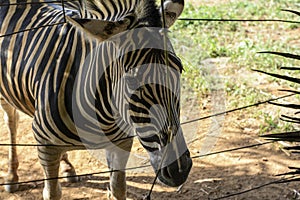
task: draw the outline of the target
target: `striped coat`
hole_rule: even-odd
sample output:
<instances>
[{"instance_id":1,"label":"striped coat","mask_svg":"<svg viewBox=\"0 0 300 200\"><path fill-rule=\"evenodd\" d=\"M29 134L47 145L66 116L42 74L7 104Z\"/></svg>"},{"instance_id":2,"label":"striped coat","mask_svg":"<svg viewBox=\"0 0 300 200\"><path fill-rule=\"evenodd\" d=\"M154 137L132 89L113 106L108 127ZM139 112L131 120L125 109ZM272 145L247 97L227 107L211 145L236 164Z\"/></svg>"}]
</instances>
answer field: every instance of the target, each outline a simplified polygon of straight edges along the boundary
<instances>
[{"instance_id":1,"label":"striped coat","mask_svg":"<svg viewBox=\"0 0 300 200\"><path fill-rule=\"evenodd\" d=\"M185 181L192 164L184 141L179 123L179 79L182 68L180 61L172 51L171 44L167 41L169 49L168 56L164 53L163 37L157 28L162 27L161 16L153 1L125 1L111 0L101 1L91 0L68 2L64 4L50 3L4 6L0 7L0 34L6 36L0 38L0 71L1 77L0 86L2 98L8 103L3 108L7 111L16 108L33 117L33 130L37 143L47 145L38 147L39 157L47 178L57 177L59 162L62 158L68 164L67 156L63 153L68 150L85 148L106 148L109 167L114 170L120 169L111 175L111 184L112 196L117 199L124 199L126 190L124 170L132 143L131 139L122 140L136 131L142 144L149 152L151 163L162 181L169 185L178 185ZM173 1L165 2L167 26L171 25L181 12L183 1ZM43 199L59 199L61 195L60 186L57 180L45 181ZM176 158L163 160L163 154L165 150L175 151ZM16 168L16 158L12 164L15 177L6 182L17 181ZM33 28L37 28L15 34L10 33ZM167 69L168 82L164 74ZM51 145L65 145L62 147L56 147ZM158 109L152 105L161 105ZM169 140L173 134L175 140ZM170 66L166 69L160 66Z\"/></svg>"}]
</instances>

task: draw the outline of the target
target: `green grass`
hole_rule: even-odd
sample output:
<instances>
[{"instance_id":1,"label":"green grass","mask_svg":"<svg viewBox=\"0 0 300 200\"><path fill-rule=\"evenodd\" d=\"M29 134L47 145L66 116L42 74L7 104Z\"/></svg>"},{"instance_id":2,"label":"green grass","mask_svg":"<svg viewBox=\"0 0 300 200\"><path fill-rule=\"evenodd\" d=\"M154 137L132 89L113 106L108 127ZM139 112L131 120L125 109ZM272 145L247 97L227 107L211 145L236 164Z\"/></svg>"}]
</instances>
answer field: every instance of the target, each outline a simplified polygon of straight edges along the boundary
<instances>
[{"instance_id":1,"label":"green grass","mask_svg":"<svg viewBox=\"0 0 300 200\"><path fill-rule=\"evenodd\" d=\"M186 59L190 60L192 64L198 64L202 59L227 56L232 58L232 62L244 67L258 67L272 65L276 64L275 59L268 55L261 55L256 53L265 50L282 51L284 50L292 52L297 51L297 47L294 47L288 42L298 36L285 35L287 31L292 30L300 26L293 24L286 24L274 22L220 22L186 21L178 21L173 30L176 34L176 38L180 38L180 47L184 47L195 52L181 52ZM236 3L227 4L223 4L219 6L208 6L194 7L188 4L181 18L205 18L209 19L214 18L219 19L223 18L228 19L286 19L290 20L300 18L292 14L280 10L279 9L293 7L286 5L285 1L275 1L276 3L271 4L266 1L258 1L252 2L236 1ZM297 4L297 1L290 1L289 5Z\"/></svg>"},{"instance_id":2,"label":"green grass","mask_svg":"<svg viewBox=\"0 0 300 200\"><path fill-rule=\"evenodd\" d=\"M275 22L219 22L197 21L178 21L172 29L170 35L177 53L182 58L185 68L183 75L183 84L184 88L189 88L200 97L204 97L210 94L212 90L218 89L226 91L227 109L230 109L258 102L274 97L268 88L258 87L261 80L256 80L255 76L262 77L266 81L265 85L276 82L283 87L296 87L295 84L280 80L251 71L251 69L257 69L275 73L285 74L288 72L278 69L282 66L299 66L300 62L272 55L257 53L263 51L279 51L300 54L300 33L295 31L300 28L300 24L283 23ZM227 4L217 4L213 6L197 5L187 4L184 12L181 18L221 19L282 19L300 21L300 17L290 13L282 11L281 9L290 9L300 11L300 5L297 0L284 0L268 1L257 0L253 1L233 1ZM266 124L269 124L275 130L292 128L290 127L280 127L272 125L273 120L266 115L261 115ZM225 65L222 61L209 65L205 64L207 60L216 60L224 57L228 58ZM257 114L253 108L249 113L254 116ZM298 76L297 72L290 72L291 75ZM271 130L262 128L263 132Z\"/></svg>"}]
</instances>

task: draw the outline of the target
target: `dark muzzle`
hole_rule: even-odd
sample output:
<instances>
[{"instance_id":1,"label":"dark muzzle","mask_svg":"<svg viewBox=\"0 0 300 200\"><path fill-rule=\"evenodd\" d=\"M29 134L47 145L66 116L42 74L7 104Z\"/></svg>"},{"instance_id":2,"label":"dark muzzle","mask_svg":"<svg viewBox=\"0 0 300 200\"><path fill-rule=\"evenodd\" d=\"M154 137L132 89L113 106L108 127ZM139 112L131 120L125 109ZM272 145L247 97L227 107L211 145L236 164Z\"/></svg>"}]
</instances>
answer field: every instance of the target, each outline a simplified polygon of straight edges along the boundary
<instances>
[{"instance_id":1,"label":"dark muzzle","mask_svg":"<svg viewBox=\"0 0 300 200\"><path fill-rule=\"evenodd\" d=\"M159 180L163 183L169 186L175 187L180 185L184 183L188 176L192 166L192 160L190 156L190 153L185 142L181 129L179 129L177 133L169 144L166 145L160 152L161 159L158 160L163 163L153 165L158 175Z\"/></svg>"},{"instance_id":2,"label":"dark muzzle","mask_svg":"<svg viewBox=\"0 0 300 200\"><path fill-rule=\"evenodd\" d=\"M163 183L169 186L174 187L179 186L185 182L189 174L190 170L192 166L192 160L191 160L189 151L187 150L185 153L180 156L178 160L176 160L167 166L162 168L159 172L158 170L158 179Z\"/></svg>"}]
</instances>

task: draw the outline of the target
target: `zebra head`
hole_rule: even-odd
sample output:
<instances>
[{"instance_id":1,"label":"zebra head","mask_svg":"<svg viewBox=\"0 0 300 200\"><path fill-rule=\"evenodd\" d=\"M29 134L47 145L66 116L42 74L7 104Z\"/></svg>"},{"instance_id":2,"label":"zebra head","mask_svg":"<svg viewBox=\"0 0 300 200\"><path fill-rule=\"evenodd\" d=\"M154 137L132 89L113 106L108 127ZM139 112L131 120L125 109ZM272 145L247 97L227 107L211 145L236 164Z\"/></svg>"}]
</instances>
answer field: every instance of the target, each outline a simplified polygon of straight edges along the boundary
<instances>
[{"instance_id":1,"label":"zebra head","mask_svg":"<svg viewBox=\"0 0 300 200\"><path fill-rule=\"evenodd\" d=\"M126 117L131 117L128 121L135 129L141 143L148 152L150 156L150 160L153 167L158 174L158 178L164 183L170 186L177 186L183 183L186 179L192 165L189 152L185 142L179 120L180 114L180 75L182 70L182 66L178 57L171 51L166 52L160 49L143 49L138 56L144 61L138 65L131 65L123 78L123 89L124 99L118 102L119 108L122 104L127 105L123 111L127 110ZM155 33L151 32L152 38Z\"/></svg>"},{"instance_id":2,"label":"zebra head","mask_svg":"<svg viewBox=\"0 0 300 200\"><path fill-rule=\"evenodd\" d=\"M99 52L103 55L109 55L110 57L104 65L107 66L105 70L106 78L110 85L112 93L111 100L116 116L118 116L136 132L141 143L150 155L150 161L160 181L170 186L178 186L185 182L192 166L192 161L187 146L185 142L180 124L180 77L183 67L180 60L174 52L171 44L162 27L162 10L165 14L167 27L171 26L182 12L183 6L183 0L169 0L164 3L164 9L159 9L155 6L148 6L156 1L147 1L148 9L141 9L137 5L137 11L128 14L122 19L118 21L103 21L95 19L71 19L73 24L81 27L89 36L97 38L101 45ZM104 53L108 48L110 53Z\"/></svg>"},{"instance_id":3,"label":"zebra head","mask_svg":"<svg viewBox=\"0 0 300 200\"><path fill-rule=\"evenodd\" d=\"M185 142L180 124L180 78L183 67L180 60L173 51L170 41L166 39L164 35L161 34L160 29L152 28L142 28L127 33L126 37L131 39L130 44L137 49L123 52L120 58L120 63L127 63L125 70L116 87L115 96L122 94L122 98L115 98L116 106L123 115L122 118L135 129L141 143L148 152L150 156L150 160L153 167L158 174L158 178L164 183L170 186L177 186L183 183L186 179L192 165L189 152ZM120 40L125 41L125 38Z\"/></svg>"}]
</instances>

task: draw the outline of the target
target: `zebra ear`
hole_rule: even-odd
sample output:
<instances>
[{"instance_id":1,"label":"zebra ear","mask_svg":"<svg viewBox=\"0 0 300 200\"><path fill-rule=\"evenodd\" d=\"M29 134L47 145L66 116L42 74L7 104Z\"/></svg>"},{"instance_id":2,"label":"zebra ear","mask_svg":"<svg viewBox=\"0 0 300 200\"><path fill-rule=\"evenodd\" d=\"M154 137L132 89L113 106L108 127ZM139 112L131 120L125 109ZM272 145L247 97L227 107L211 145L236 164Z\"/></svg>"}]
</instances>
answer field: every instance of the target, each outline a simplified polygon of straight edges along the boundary
<instances>
[{"instance_id":1,"label":"zebra ear","mask_svg":"<svg viewBox=\"0 0 300 200\"><path fill-rule=\"evenodd\" d=\"M67 21L71 23L73 25L79 28L83 29L83 31L103 41L117 34L127 30L130 23L130 19L126 19L119 21L106 21L94 19L86 19L74 18L66 17Z\"/></svg>"},{"instance_id":2,"label":"zebra ear","mask_svg":"<svg viewBox=\"0 0 300 200\"><path fill-rule=\"evenodd\" d=\"M166 21L166 28L167 28L171 27L181 14L184 8L184 0L166 0L163 5L164 8L162 9L161 7L160 11L162 16L162 10L164 10L164 13Z\"/></svg>"}]
</instances>

